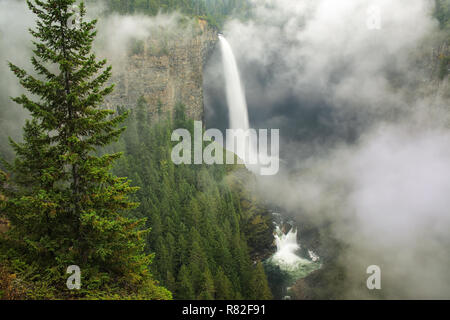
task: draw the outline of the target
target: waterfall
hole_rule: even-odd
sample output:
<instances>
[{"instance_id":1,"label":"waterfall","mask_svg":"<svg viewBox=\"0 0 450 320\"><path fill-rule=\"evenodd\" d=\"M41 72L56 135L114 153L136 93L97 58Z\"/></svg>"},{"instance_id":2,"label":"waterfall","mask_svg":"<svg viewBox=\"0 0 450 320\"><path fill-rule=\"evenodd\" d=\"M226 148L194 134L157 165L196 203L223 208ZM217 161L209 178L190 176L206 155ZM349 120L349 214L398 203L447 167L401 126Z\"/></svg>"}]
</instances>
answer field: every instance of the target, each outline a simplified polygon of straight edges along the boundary
<instances>
[{"instance_id":1,"label":"waterfall","mask_svg":"<svg viewBox=\"0 0 450 320\"><path fill-rule=\"evenodd\" d=\"M229 117L230 129L238 129L249 130L249 123L247 106L244 91L242 87L237 64L231 47L227 40L221 35L219 35L222 55L224 72L226 84L226 94L229 111Z\"/></svg>"},{"instance_id":2,"label":"waterfall","mask_svg":"<svg viewBox=\"0 0 450 320\"><path fill-rule=\"evenodd\" d=\"M308 250L308 258L299 256L300 246L297 241L297 229L291 224L290 232L284 233L280 228L283 222L282 220L275 223L276 231L274 235L277 250L274 255L264 263L276 265L281 273L277 278L288 277L281 282L275 285L285 285L284 294L288 293L287 287L293 284L296 280L304 277L320 267L319 257L312 251ZM242 85L236 60L230 45L223 35L219 34L226 88L226 95L229 113L229 129L237 130L241 129L246 132L250 129L247 105L244 90ZM247 168L255 173L259 173L261 163L267 163L267 157L263 154L258 154L257 142L250 134L250 139L247 140L247 135L237 137L240 139L246 139L246 143L240 146L244 145L245 149L239 148L229 151L234 152L243 160ZM282 217L277 213L273 213L276 218ZM290 298L286 294L284 298ZM256 162L251 161L256 158ZM274 157L273 153L270 157Z\"/></svg>"},{"instance_id":3,"label":"waterfall","mask_svg":"<svg viewBox=\"0 0 450 320\"><path fill-rule=\"evenodd\" d=\"M273 213L275 220L275 229L274 238L277 250L271 258L271 262L277 265L282 269L286 271L295 271L301 269L310 269L311 265L319 261L319 257L310 249L307 249L304 257L300 255L300 244L298 243L297 230L291 223L287 223L282 220L281 215L277 213ZM289 231L287 233L283 231L286 224L291 226ZM281 228L283 225L283 230Z\"/></svg>"},{"instance_id":4,"label":"waterfall","mask_svg":"<svg viewBox=\"0 0 450 320\"><path fill-rule=\"evenodd\" d=\"M291 299L291 291L290 287L295 284L297 280L305 277L312 272L320 268L321 264L319 256L310 249L306 248L303 244L303 250L300 250L302 245L298 242L297 231L294 222L285 222L281 214L274 212L273 214L275 227L274 238L277 250L265 263L270 266L275 266L279 269L268 268L272 273L270 278L275 279L275 282L270 282L277 292L277 297L281 299Z\"/></svg>"},{"instance_id":5,"label":"waterfall","mask_svg":"<svg viewBox=\"0 0 450 320\"><path fill-rule=\"evenodd\" d=\"M280 230L279 226L276 226L275 243L276 243L277 251L273 257L274 261L280 265L288 267L294 266L303 260L295 253L301 248L297 242L297 230L293 227L286 235Z\"/></svg>"},{"instance_id":6,"label":"waterfall","mask_svg":"<svg viewBox=\"0 0 450 320\"><path fill-rule=\"evenodd\" d=\"M226 95L229 113L229 129L237 130L238 129L242 129L244 134L239 136L238 139L242 139L242 144L238 144L236 150L228 150L236 153L239 158L242 159L248 169L255 173L259 173L258 157L257 150L257 141L249 133L249 129L250 129L247 105L244 90L242 85L236 60L230 45L224 36L219 33L219 37L221 48L226 88Z\"/></svg>"}]
</instances>

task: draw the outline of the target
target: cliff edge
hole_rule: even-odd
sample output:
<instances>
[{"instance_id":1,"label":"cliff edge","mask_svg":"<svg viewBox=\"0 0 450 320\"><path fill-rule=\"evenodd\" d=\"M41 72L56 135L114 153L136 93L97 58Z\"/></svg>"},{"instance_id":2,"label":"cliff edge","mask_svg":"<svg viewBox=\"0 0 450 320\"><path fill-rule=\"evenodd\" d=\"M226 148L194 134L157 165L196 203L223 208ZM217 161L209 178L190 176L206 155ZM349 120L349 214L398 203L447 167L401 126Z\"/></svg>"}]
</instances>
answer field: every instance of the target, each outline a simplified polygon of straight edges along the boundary
<instances>
[{"instance_id":1,"label":"cliff edge","mask_svg":"<svg viewBox=\"0 0 450 320\"><path fill-rule=\"evenodd\" d=\"M192 21L184 30L181 25L177 31L161 29L144 40L137 40L132 43L123 62L120 67L114 69L112 80L116 85L114 92L105 101L107 107L112 108L119 106L134 108L142 95L149 106L149 112L152 117L168 112L172 113L176 104L182 102L186 107L187 116L195 120L203 120L203 68L217 41L217 32L203 20Z\"/></svg>"}]
</instances>

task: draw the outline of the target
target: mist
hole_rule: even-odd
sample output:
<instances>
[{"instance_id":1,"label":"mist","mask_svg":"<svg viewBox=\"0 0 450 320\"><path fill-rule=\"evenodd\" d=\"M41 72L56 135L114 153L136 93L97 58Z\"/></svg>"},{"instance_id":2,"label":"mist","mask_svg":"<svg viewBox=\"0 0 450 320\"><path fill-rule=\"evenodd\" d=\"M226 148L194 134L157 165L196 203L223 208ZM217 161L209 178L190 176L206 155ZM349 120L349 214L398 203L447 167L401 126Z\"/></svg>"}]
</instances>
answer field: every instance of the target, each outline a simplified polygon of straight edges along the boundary
<instances>
[{"instance_id":1,"label":"mist","mask_svg":"<svg viewBox=\"0 0 450 320\"><path fill-rule=\"evenodd\" d=\"M21 129L28 114L22 107L11 101L10 97L14 97L24 92L19 84L17 79L10 70L7 63L9 61L28 69L31 67L30 59L32 51L31 36L27 31L33 19L31 12L26 8L26 4L22 1L0 0L0 75L0 133L2 137L0 147L4 151L7 158L12 158L12 153L7 139L10 135L13 139L20 140L22 131Z\"/></svg>"},{"instance_id":2,"label":"mist","mask_svg":"<svg viewBox=\"0 0 450 320\"><path fill-rule=\"evenodd\" d=\"M279 1L256 1L252 20L245 22L234 20L225 25L224 32L235 52L248 102L250 126L254 128L280 128L280 156L283 160L283 167L278 176L259 178L260 188L269 203L296 217L300 224L306 221L318 227L329 225L326 236L341 243L344 249L333 257L344 268L347 284L339 296L346 298L450 298L449 254L450 202L450 157L448 104L448 84L434 81L430 72L430 54L435 38L439 37L438 23L432 17L433 1L418 0L376 1L301 1L283 0ZM216 64L218 58L216 53L206 71L206 120L209 127L228 127L222 89L223 79ZM380 265L382 276L382 291L372 292L366 288L366 268L371 265ZM380 9L380 29L370 29L367 23L372 5Z\"/></svg>"}]
</instances>

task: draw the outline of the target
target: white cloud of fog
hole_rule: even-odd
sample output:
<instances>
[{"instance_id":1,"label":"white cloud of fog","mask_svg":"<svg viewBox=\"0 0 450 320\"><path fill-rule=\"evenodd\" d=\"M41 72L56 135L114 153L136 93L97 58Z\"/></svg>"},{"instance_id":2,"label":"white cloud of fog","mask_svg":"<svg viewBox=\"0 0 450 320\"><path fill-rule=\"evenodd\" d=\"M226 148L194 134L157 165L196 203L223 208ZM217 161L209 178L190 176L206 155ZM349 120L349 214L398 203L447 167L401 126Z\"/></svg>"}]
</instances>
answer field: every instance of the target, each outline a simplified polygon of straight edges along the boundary
<instances>
[{"instance_id":1,"label":"white cloud of fog","mask_svg":"<svg viewBox=\"0 0 450 320\"><path fill-rule=\"evenodd\" d=\"M450 294L448 268L450 264L449 246L450 209L450 131L439 126L433 127L419 123L414 125L385 123L364 135L356 144L338 146L321 155L308 158L295 177L285 176L261 181L263 189L267 190L267 199L290 212L298 212L300 223L304 217L320 225L332 221L331 235L349 247L341 253L339 260L346 268L348 279L354 286L363 285L366 277L363 270L373 264L381 266L383 278L383 293L385 298L448 298ZM343 296L355 298L373 298L363 286L356 293L342 292Z\"/></svg>"},{"instance_id":2,"label":"white cloud of fog","mask_svg":"<svg viewBox=\"0 0 450 320\"><path fill-rule=\"evenodd\" d=\"M17 94L16 86L10 80L14 77L7 65L7 61L23 64L29 66L30 55L31 51L31 36L27 31L33 20L32 14L27 9L26 4L23 2L8 0L1 0L0 3L0 57L1 61L0 65L1 77L1 90L8 91L10 95Z\"/></svg>"},{"instance_id":3,"label":"white cloud of fog","mask_svg":"<svg viewBox=\"0 0 450 320\"><path fill-rule=\"evenodd\" d=\"M271 96L274 101L287 90L294 90L298 95L315 94L327 97L336 106L348 108L350 96L353 104L377 107L381 105L381 96L391 104L398 102L394 93L388 94L386 72L398 70L409 73L407 61L409 50L416 47L420 40L436 28L438 23L429 18L431 10L430 1L422 0L402 0L338 1L332 0L310 1L281 0L283 1L262 1L263 5L257 7L255 19L249 23L234 21L227 25L225 32L242 64L256 61L264 66L276 65L274 87L267 96ZM367 9L372 5L378 6L381 11L382 30L368 30L367 25L368 16Z\"/></svg>"},{"instance_id":4,"label":"white cloud of fog","mask_svg":"<svg viewBox=\"0 0 450 320\"><path fill-rule=\"evenodd\" d=\"M120 71L120 69L126 61L126 57L128 53L128 48L133 45L134 40L142 41L147 40L158 41L160 45L162 41L166 42L175 41L179 42L188 41L192 36L195 31L192 23L185 23L180 21L183 19L188 19L177 13L170 14L160 14L154 17L142 15L125 15L111 14L100 19L98 25L98 34L96 44L96 49L100 55L108 58L113 66Z\"/></svg>"},{"instance_id":5,"label":"white cloud of fog","mask_svg":"<svg viewBox=\"0 0 450 320\"><path fill-rule=\"evenodd\" d=\"M385 272L384 286L387 297L405 297L409 298L426 297L448 297L450 293L449 283L450 278L447 272L450 261L448 250L450 243L448 232L450 224L450 200L447 195L450 191L450 131L431 128L413 128L400 125L385 125L370 133L356 147L344 147L336 152L340 153L338 157L331 157L327 166L321 169L323 174L336 177L347 184L348 188L334 209L342 220L336 220L335 231L338 237L352 246L344 260L350 267L367 265L371 263L382 265ZM321 194L325 201L330 193L325 189Z\"/></svg>"},{"instance_id":6,"label":"white cloud of fog","mask_svg":"<svg viewBox=\"0 0 450 320\"><path fill-rule=\"evenodd\" d=\"M27 10L24 1L0 0L0 132L1 138L0 147L7 155L8 145L7 137L10 136L16 139L20 139L21 135L21 128L28 113L22 107L15 104L8 97L20 95L23 91L19 85L17 79L10 70L7 63L9 61L26 68L29 69L31 65L30 60L31 48L31 37L27 31L33 20L32 14Z\"/></svg>"},{"instance_id":7,"label":"white cloud of fog","mask_svg":"<svg viewBox=\"0 0 450 320\"><path fill-rule=\"evenodd\" d=\"M450 278L448 271L450 264L450 196L450 131L448 127L448 101L425 95L421 83L430 76L413 64L410 55L417 53L424 38L437 33L437 23L431 17L432 1L420 0L404 0L342 1L328 0L310 1L278 0L274 1L255 1L255 18L250 22L232 21L225 27L225 35L232 45L242 70L243 82L256 113L269 114L263 108L277 109L277 103L291 93L307 102L319 97L335 109L329 124L335 132L346 129L358 115L364 115L366 121L358 133L357 141L319 144L314 140L280 145L280 152L288 150L289 156L301 158L295 169L260 181L268 199L288 211L305 216L319 224L328 221L332 222L332 234L347 246L340 258L355 291L342 293L345 297L375 298L365 287L367 265L376 264L382 266L382 296L390 298L450 298ZM245 72L248 65L272 70L270 84L262 86ZM273 112L276 116L263 120L267 127L283 128L283 122L295 113L294 109L306 106L292 104L286 114ZM369 30L366 25L367 10L372 4L381 8L381 30Z\"/></svg>"}]
</instances>

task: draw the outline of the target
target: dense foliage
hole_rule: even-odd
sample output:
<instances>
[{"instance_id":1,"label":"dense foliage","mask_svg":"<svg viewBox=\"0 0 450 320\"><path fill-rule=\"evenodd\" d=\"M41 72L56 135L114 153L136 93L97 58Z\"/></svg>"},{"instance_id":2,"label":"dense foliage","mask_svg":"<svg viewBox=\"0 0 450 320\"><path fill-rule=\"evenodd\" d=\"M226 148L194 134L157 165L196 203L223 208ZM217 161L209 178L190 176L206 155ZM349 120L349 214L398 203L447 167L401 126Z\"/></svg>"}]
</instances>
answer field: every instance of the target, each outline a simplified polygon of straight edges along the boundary
<instances>
[{"instance_id":1,"label":"dense foliage","mask_svg":"<svg viewBox=\"0 0 450 320\"><path fill-rule=\"evenodd\" d=\"M115 170L116 174L129 176L135 185L141 187L136 194L137 200L142 204L134 212L139 217L148 219L148 226L152 228L148 238L149 247L157 253L152 267L153 273L174 295L175 299L268 299L272 297L261 262L253 264L256 254L271 246L273 239L271 217L267 211L253 204L249 205L245 203L246 195L236 186L237 180L236 176L240 174L249 179L250 175L245 168L231 165L174 165L171 159L171 149L176 142L171 142L171 134L174 128L186 128L193 132L193 121L185 118L182 104L177 105L173 121L169 116L161 117L160 121L153 120L147 112L145 101L141 97L137 107L127 121L127 130L116 148L126 150L124 157L118 161Z\"/></svg>"},{"instance_id":2,"label":"dense foliage","mask_svg":"<svg viewBox=\"0 0 450 320\"><path fill-rule=\"evenodd\" d=\"M128 198L135 190L125 178L119 178L109 173L114 161L120 157L119 153L96 156L92 152L117 139L123 131L118 125L126 118L126 114L114 116L114 112L101 107L104 97L112 91L114 87L105 85L110 77L111 67L105 68L106 60L98 61L90 51L95 35L95 21L87 22L83 20L85 9L81 4L81 22L78 28L73 28L67 23L73 14L67 9L76 1L72 0L51 0L27 2L30 9L38 17L36 29L30 31L35 39L32 61L37 77L10 63L10 68L20 80L21 85L34 97L23 95L12 100L28 110L32 117L24 126L24 141L20 143L11 142L17 157L13 163L4 163L8 173L0 172L0 214L9 224L7 232L0 235L0 255L3 273L7 269L26 283L28 298L96 297L100 298L117 297L124 298L167 299L171 297L169 292L155 283L148 267L153 257L144 252L146 230L141 227L146 221L130 218L126 213L137 205ZM66 287L67 269L71 265L80 266L82 286L80 290L70 290Z\"/></svg>"}]
</instances>

